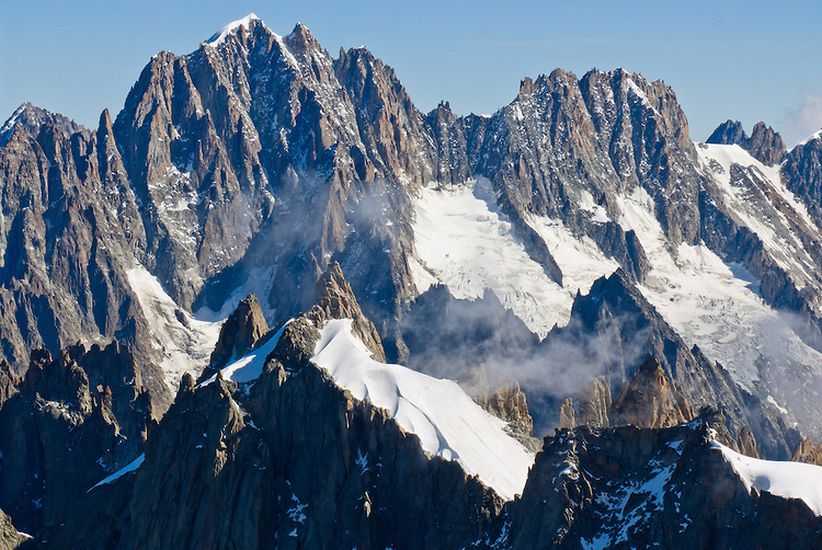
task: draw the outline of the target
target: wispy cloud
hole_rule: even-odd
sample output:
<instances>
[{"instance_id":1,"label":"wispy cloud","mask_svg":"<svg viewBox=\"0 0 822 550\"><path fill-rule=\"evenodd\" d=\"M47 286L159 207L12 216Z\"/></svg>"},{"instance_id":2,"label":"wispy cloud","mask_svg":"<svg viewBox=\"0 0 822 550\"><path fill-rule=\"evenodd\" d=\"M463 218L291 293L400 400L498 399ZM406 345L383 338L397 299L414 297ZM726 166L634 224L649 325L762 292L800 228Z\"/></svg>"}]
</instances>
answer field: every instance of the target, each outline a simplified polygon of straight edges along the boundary
<instances>
[{"instance_id":1,"label":"wispy cloud","mask_svg":"<svg viewBox=\"0 0 822 550\"><path fill-rule=\"evenodd\" d=\"M810 94L805 96L803 103L796 108L788 110L786 118L786 137L789 144L798 142L822 128L822 95Z\"/></svg>"}]
</instances>

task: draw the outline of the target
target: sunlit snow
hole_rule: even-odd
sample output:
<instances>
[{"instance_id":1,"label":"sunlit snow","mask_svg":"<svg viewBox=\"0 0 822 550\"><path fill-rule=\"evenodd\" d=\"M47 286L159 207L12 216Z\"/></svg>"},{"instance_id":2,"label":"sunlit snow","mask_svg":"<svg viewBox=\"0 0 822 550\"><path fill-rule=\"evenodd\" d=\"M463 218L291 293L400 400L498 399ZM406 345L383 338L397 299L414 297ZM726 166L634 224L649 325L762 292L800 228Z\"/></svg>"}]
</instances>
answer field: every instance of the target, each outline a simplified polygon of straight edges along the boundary
<instances>
[{"instance_id":1,"label":"sunlit snow","mask_svg":"<svg viewBox=\"0 0 822 550\"><path fill-rule=\"evenodd\" d=\"M239 383L243 383L250 382L257 379L262 373L267 357L276 347L288 323L285 323L277 332L270 336L262 343L243 356L235 360L219 371L225 380L230 380ZM216 373L202 383L203 386L210 384L216 379Z\"/></svg>"},{"instance_id":2,"label":"sunlit snow","mask_svg":"<svg viewBox=\"0 0 822 550\"><path fill-rule=\"evenodd\" d=\"M421 292L436 281L445 285L455 298L474 299L482 297L486 289L492 290L506 308L522 319L529 328L542 337L556 324L563 325L568 322L574 297L578 291L587 292L595 279L615 271L617 264L604 256L590 239L577 239L558 221L534 216L527 221L544 240L563 273L563 287L549 278L542 266L530 257L520 240L516 237L511 223L497 207L495 198L488 182L481 181L448 189L423 188L414 200L415 218L413 226L416 250L421 262L413 264L411 270L417 287Z\"/></svg>"},{"instance_id":3,"label":"sunlit snow","mask_svg":"<svg viewBox=\"0 0 822 550\"><path fill-rule=\"evenodd\" d=\"M712 441L712 447L721 451L725 458L743 482L748 490L767 491L772 494L788 498L802 499L817 516L822 515L822 467L816 465L796 462L762 460L746 456L736 452L716 441Z\"/></svg>"},{"instance_id":4,"label":"sunlit snow","mask_svg":"<svg viewBox=\"0 0 822 550\"><path fill-rule=\"evenodd\" d=\"M222 321L208 322L197 320L189 313L176 305L157 279L141 265L127 271L128 281L137 298L151 330L152 344L162 357L160 364L165 376L166 383L175 391L184 373L189 373L195 376L207 365L211 353L217 341Z\"/></svg>"},{"instance_id":5,"label":"sunlit snow","mask_svg":"<svg viewBox=\"0 0 822 550\"><path fill-rule=\"evenodd\" d=\"M474 474L506 500L522 492L534 456L505 431L506 423L479 407L454 381L434 378L398 365L389 365L375 361L366 347L351 331L351 320L330 320L322 330L312 361L329 372L338 385L349 390L355 398L368 401L376 406L387 410L403 429L418 436L424 451L457 462L470 474Z\"/></svg>"},{"instance_id":6,"label":"sunlit snow","mask_svg":"<svg viewBox=\"0 0 822 550\"><path fill-rule=\"evenodd\" d=\"M111 483L126 474L136 471L141 466L146 456L142 454L124 467L108 476L100 481L88 490L90 491L99 486Z\"/></svg>"},{"instance_id":7,"label":"sunlit snow","mask_svg":"<svg viewBox=\"0 0 822 550\"><path fill-rule=\"evenodd\" d=\"M256 14L251 13L238 20L229 23L207 40L208 45L216 46L222 43L227 37L227 36L241 28L248 30L253 21L262 21Z\"/></svg>"}]
</instances>

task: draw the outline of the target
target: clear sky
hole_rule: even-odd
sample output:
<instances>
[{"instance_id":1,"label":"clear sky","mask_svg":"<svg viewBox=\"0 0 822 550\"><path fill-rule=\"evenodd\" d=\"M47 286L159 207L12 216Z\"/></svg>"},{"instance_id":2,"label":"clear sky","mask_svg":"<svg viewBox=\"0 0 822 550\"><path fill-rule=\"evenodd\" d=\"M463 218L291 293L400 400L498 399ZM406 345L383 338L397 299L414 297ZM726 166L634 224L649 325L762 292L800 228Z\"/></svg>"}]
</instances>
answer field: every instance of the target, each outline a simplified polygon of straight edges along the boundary
<instances>
[{"instance_id":1,"label":"clear sky","mask_svg":"<svg viewBox=\"0 0 822 550\"><path fill-rule=\"evenodd\" d=\"M791 145L822 126L822 1L646 1L618 0L493 2L489 1L289 1L238 1L0 0L0 119L4 119L25 100L94 126L103 107L119 112L129 89L152 54L164 49L186 54L228 22L255 11L276 33L287 34L298 20L304 22L333 56L341 47L364 45L393 67L420 109L431 110L440 99L448 99L456 113L491 113L514 98L522 75L537 76L559 66L581 75L590 68L612 69L619 66L671 84L684 107L695 139L704 139L718 123L728 118L740 119L748 129L759 119L773 125Z\"/></svg>"}]
</instances>

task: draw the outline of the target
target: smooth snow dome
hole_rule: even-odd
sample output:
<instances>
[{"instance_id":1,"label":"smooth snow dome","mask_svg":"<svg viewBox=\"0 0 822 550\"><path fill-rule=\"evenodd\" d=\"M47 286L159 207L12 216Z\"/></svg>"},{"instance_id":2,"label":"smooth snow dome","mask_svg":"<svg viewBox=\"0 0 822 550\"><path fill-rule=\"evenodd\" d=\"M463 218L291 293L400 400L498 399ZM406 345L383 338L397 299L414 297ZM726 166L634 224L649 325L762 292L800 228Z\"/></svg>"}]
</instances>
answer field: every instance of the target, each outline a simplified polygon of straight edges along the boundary
<instances>
[{"instance_id":1,"label":"smooth snow dome","mask_svg":"<svg viewBox=\"0 0 822 550\"><path fill-rule=\"evenodd\" d=\"M368 401L375 406L386 409L403 429L418 436L424 450L430 454L457 461L467 473L474 475L504 498L510 500L517 494L521 494L535 456L504 431L507 423L480 408L454 381L434 378L399 365L390 365L375 361L366 347L351 331L351 319L329 321L322 330L311 361L326 370L340 387L347 389L358 399Z\"/></svg>"},{"instance_id":2,"label":"smooth snow dome","mask_svg":"<svg viewBox=\"0 0 822 550\"><path fill-rule=\"evenodd\" d=\"M767 491L772 494L788 498L797 498L805 502L814 514L818 516L822 515L822 467L810 464L795 462L762 460L746 456L736 452L714 440L711 445L722 452L726 461L730 464L745 485L748 490Z\"/></svg>"},{"instance_id":3,"label":"smooth snow dome","mask_svg":"<svg viewBox=\"0 0 822 550\"><path fill-rule=\"evenodd\" d=\"M154 348L160 353L162 358L160 364L165 376L165 382L175 392L184 373L189 373L196 376L207 365L211 353L217 342L222 321L208 322L197 320L189 313L176 305L157 279L141 265L126 271L127 279L137 298L151 330Z\"/></svg>"},{"instance_id":4,"label":"smooth snow dome","mask_svg":"<svg viewBox=\"0 0 822 550\"><path fill-rule=\"evenodd\" d=\"M134 472L141 466L145 459L145 455L141 454L130 463L119 470L108 476L100 481L88 490L90 491L99 486L110 483L128 473Z\"/></svg>"},{"instance_id":5,"label":"smooth snow dome","mask_svg":"<svg viewBox=\"0 0 822 550\"><path fill-rule=\"evenodd\" d=\"M229 364L220 370L222 377L226 380L230 380L239 383L246 383L256 380L262 373L267 357L276 347L286 327L292 321L289 320L263 343L245 355ZM201 384L204 386L210 384L216 379L216 373Z\"/></svg>"},{"instance_id":6,"label":"smooth snow dome","mask_svg":"<svg viewBox=\"0 0 822 550\"><path fill-rule=\"evenodd\" d=\"M595 279L615 271L617 264L604 256L590 239L577 239L557 220L535 217L527 221L543 239L562 270L564 287L550 279L541 265L531 258L513 232L512 223L496 208L496 200L487 180L445 189L423 188L413 200L415 211L413 227L416 249L420 262L412 262L411 269L416 287L422 292L435 282L444 284L455 298L476 299L482 297L486 289L492 290L505 307L513 312L534 332L543 338L555 324L563 325L568 322L573 301L577 291L587 292Z\"/></svg>"}]
</instances>

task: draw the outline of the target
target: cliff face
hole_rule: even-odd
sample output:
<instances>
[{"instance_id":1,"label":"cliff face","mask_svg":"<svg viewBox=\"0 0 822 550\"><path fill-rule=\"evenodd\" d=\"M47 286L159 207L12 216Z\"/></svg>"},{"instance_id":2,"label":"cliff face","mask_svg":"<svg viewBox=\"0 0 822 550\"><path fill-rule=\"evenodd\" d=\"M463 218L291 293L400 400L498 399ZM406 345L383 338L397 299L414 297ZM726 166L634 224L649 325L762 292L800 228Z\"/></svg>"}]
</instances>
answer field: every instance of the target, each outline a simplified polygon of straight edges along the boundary
<instances>
[{"instance_id":1,"label":"cliff face","mask_svg":"<svg viewBox=\"0 0 822 550\"><path fill-rule=\"evenodd\" d=\"M203 380L208 378L227 365L232 360L242 356L254 346L268 331L268 326L256 296L252 294L242 300L234 311L221 326L219 338L211 355L208 365L201 376Z\"/></svg>"},{"instance_id":2,"label":"cliff face","mask_svg":"<svg viewBox=\"0 0 822 550\"><path fill-rule=\"evenodd\" d=\"M86 349L81 346L69 348L54 358L46 351L33 354L32 361L16 392L0 407L0 465L0 500L19 528L33 532L41 525L51 523L101 478L125 465L140 450L160 415L142 382L140 372L131 353L115 343L103 348L96 346Z\"/></svg>"},{"instance_id":3,"label":"cliff face","mask_svg":"<svg viewBox=\"0 0 822 550\"><path fill-rule=\"evenodd\" d=\"M18 531L11 522L11 518L0 509L0 549L5 550L13 550L21 546L24 542L28 541L30 537Z\"/></svg>"},{"instance_id":4,"label":"cliff face","mask_svg":"<svg viewBox=\"0 0 822 550\"><path fill-rule=\"evenodd\" d=\"M688 424L673 428L657 430L628 427L601 430L588 428L559 431L554 437L546 439L543 452L538 456L521 499L509 506L512 519L508 544L514 548L577 547L594 543L616 548L642 547L657 544L673 547L708 547L741 548L756 546L810 547L819 543L821 519L802 500L782 498L765 490L749 489L718 443L704 416Z\"/></svg>"},{"instance_id":5,"label":"cliff face","mask_svg":"<svg viewBox=\"0 0 822 550\"><path fill-rule=\"evenodd\" d=\"M425 455L416 436L401 429L388 412L354 398L311 360L324 323L343 314L373 334L373 326L364 316L337 266L324 277L318 305L286 326L257 379L240 385L221 376L201 387L186 377L174 403L147 442L144 459L135 471L93 489L83 497L83 514L66 510L47 537L51 544L73 546L98 545L128 548L231 547L298 546L326 547L348 545L363 547L457 547L478 539L498 521L503 500L454 462Z\"/></svg>"}]
</instances>

